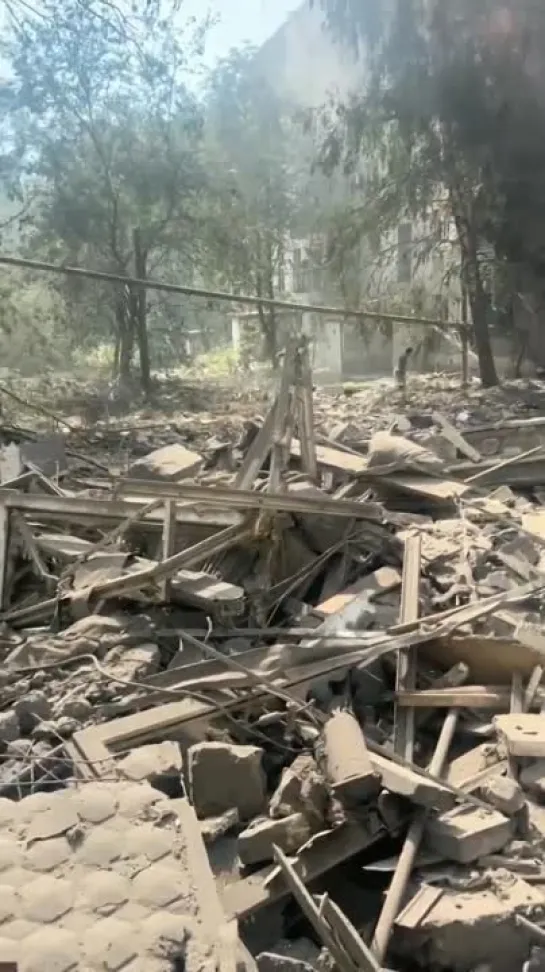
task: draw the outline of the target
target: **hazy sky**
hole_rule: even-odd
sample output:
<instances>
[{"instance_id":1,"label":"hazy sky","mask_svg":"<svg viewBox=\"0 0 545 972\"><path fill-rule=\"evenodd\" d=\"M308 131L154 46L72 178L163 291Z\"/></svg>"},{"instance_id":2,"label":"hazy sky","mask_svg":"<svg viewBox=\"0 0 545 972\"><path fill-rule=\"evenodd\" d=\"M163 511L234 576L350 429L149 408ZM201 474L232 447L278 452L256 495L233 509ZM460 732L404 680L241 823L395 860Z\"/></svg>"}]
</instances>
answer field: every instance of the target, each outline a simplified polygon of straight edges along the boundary
<instances>
[{"instance_id":1,"label":"hazy sky","mask_svg":"<svg viewBox=\"0 0 545 972\"><path fill-rule=\"evenodd\" d=\"M231 48L248 41L257 46L262 43L279 28L288 15L300 6L302 0L184 0L181 10L183 15L200 17L207 9L219 18L219 23L210 33L207 46L206 59L209 63L227 54Z\"/></svg>"}]
</instances>

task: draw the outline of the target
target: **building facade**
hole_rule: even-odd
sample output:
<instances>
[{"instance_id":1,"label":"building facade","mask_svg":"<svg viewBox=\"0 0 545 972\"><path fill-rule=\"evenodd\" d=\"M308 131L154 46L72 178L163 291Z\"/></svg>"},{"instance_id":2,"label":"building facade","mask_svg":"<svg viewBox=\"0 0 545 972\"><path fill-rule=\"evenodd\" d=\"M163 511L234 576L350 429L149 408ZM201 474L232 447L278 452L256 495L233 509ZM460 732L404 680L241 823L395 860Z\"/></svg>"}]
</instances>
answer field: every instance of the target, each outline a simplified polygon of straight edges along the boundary
<instances>
[{"instance_id":1,"label":"building facade","mask_svg":"<svg viewBox=\"0 0 545 972\"><path fill-rule=\"evenodd\" d=\"M366 85L365 58L357 58L352 50L334 39L327 29L319 0L304 0L299 7L261 48L258 55L260 69L276 92L300 108L318 110L330 102L346 100ZM451 267L456 256L455 233L447 220L441 230L441 242L428 254L422 242L430 236L430 227L403 220L392 234L381 242L378 253L363 240L355 274L359 290L357 303L372 306L374 301L380 301L381 306L408 306L418 293L423 308L419 314L459 320L461 315L460 287ZM326 357L346 377L390 373L398 355L410 343L420 348L419 367L438 366L459 368L460 354L455 343L442 341L439 332L432 334L422 328L377 328L375 324L367 325L321 321L317 318L308 324L322 344L324 329L338 336L336 353L332 353L331 338L327 340L327 355L316 352L321 364ZM337 304L347 297L338 281L323 269L316 257L321 249L316 240L291 241L279 288L303 301ZM358 177L345 178L334 178L334 192L348 203L358 199ZM364 181L364 160L360 178Z\"/></svg>"}]
</instances>

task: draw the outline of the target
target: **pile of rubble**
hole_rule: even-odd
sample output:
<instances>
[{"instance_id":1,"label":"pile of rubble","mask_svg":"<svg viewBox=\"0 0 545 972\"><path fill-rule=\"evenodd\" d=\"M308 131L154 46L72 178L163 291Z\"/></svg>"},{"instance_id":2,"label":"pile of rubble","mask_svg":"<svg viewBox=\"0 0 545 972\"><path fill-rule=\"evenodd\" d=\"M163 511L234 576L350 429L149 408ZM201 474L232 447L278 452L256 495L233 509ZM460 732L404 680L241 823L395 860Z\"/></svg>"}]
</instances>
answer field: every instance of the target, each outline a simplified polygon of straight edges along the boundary
<instances>
[{"instance_id":1,"label":"pile of rubble","mask_svg":"<svg viewBox=\"0 0 545 972\"><path fill-rule=\"evenodd\" d=\"M400 407L391 428L366 436L352 416L325 435L326 417L317 422L307 348L295 343L287 353L278 391L265 416L246 422L236 443L218 440L204 457L179 438L133 461L127 471L105 470L81 453L71 458L63 438L14 437L2 452L0 501L0 873L0 961L28 970L113 969L180 970L244 966L251 972L287 972L425 969L492 972L543 967L545 928L545 716L543 607L545 594L545 419L538 416L477 424L464 415Z\"/></svg>"}]
</instances>

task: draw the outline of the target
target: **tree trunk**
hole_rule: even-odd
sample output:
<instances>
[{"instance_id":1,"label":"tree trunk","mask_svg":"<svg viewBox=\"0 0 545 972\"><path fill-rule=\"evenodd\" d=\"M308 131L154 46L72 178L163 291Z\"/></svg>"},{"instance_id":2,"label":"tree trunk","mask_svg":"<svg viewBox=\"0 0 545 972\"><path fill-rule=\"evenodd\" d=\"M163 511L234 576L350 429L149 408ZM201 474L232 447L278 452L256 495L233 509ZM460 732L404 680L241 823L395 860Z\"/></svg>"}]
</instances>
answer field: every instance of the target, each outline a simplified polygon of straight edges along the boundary
<instances>
[{"instance_id":1,"label":"tree trunk","mask_svg":"<svg viewBox=\"0 0 545 972\"><path fill-rule=\"evenodd\" d=\"M119 358L118 375L122 382L130 382L132 363L134 345L134 340L133 317L130 306L130 297L125 288L118 296L116 303L116 316L119 339Z\"/></svg>"},{"instance_id":2,"label":"tree trunk","mask_svg":"<svg viewBox=\"0 0 545 972\"><path fill-rule=\"evenodd\" d=\"M276 370L278 363L278 354L277 335L276 318L273 309L264 315L264 334L265 352L273 367Z\"/></svg>"},{"instance_id":3,"label":"tree trunk","mask_svg":"<svg viewBox=\"0 0 545 972\"><path fill-rule=\"evenodd\" d=\"M488 303L483 285L476 255L470 251L463 256L469 301L471 309L475 339L475 345L479 362L480 379L484 387L491 387L498 384L498 380L490 338L488 319Z\"/></svg>"},{"instance_id":4,"label":"tree trunk","mask_svg":"<svg viewBox=\"0 0 545 972\"><path fill-rule=\"evenodd\" d=\"M275 370L278 364L278 338L277 317L275 308L272 306L268 309L267 318L267 329L266 334L268 354ZM273 258L272 247L269 241L267 252L268 263L267 272L267 294L270 299L274 301L275 295L273 277Z\"/></svg>"},{"instance_id":5,"label":"tree trunk","mask_svg":"<svg viewBox=\"0 0 545 972\"><path fill-rule=\"evenodd\" d=\"M134 291L135 330L139 351L141 382L142 389L146 398L150 398L152 390L149 345L147 326L147 295L145 287L137 287ZM135 276L140 279L147 279L147 254L142 244L140 228L136 228L133 232L133 239L135 263Z\"/></svg>"},{"instance_id":6,"label":"tree trunk","mask_svg":"<svg viewBox=\"0 0 545 972\"><path fill-rule=\"evenodd\" d=\"M119 376L120 368L121 335L118 326L116 329L114 351L113 361L112 368L112 377L115 381Z\"/></svg>"},{"instance_id":7,"label":"tree trunk","mask_svg":"<svg viewBox=\"0 0 545 972\"><path fill-rule=\"evenodd\" d=\"M462 272L471 311L476 350L478 358L481 381L484 387L491 387L498 384L498 380L490 338L488 319L488 303L482 280L478 257L477 243L471 218L465 215L461 192L451 187L450 194L452 208L461 250Z\"/></svg>"},{"instance_id":8,"label":"tree trunk","mask_svg":"<svg viewBox=\"0 0 545 972\"><path fill-rule=\"evenodd\" d=\"M277 366L277 354L278 350L277 343L277 337L276 318L273 311L264 308L263 305L258 305L258 315L261 333L263 338L263 347L264 355L270 362L275 369ZM257 285L257 297L262 296L262 290L260 280Z\"/></svg>"}]
</instances>

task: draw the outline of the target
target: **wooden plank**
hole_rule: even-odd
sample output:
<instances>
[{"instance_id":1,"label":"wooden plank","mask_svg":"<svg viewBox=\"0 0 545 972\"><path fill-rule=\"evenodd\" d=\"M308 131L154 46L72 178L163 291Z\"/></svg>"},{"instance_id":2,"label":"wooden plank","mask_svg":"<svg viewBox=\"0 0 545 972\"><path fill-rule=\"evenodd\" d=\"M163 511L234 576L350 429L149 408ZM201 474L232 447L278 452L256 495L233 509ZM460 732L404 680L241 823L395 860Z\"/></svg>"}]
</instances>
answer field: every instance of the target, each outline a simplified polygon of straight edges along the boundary
<instances>
[{"instance_id":1,"label":"wooden plank","mask_svg":"<svg viewBox=\"0 0 545 972\"><path fill-rule=\"evenodd\" d=\"M415 534L406 538L404 552L400 620L400 624L416 621L419 615L419 601L421 566L421 535ZM401 757L409 762L413 761L415 736L415 715L413 707L396 707L394 731L394 751ZM396 671L396 693L415 691L418 662L416 647L398 652Z\"/></svg>"},{"instance_id":2,"label":"wooden plank","mask_svg":"<svg viewBox=\"0 0 545 972\"><path fill-rule=\"evenodd\" d=\"M296 339L291 338L287 343L285 350L277 402L274 412L274 425L272 438L270 471L267 492L279 492L282 479L288 467L293 423L292 410L294 406L295 358L298 352Z\"/></svg>"},{"instance_id":3,"label":"wooden plank","mask_svg":"<svg viewBox=\"0 0 545 972\"><path fill-rule=\"evenodd\" d=\"M396 926L413 930L419 927L431 910L442 896L444 892L444 888L422 883L416 893L397 917L395 922Z\"/></svg>"},{"instance_id":4,"label":"wooden plank","mask_svg":"<svg viewBox=\"0 0 545 972\"><path fill-rule=\"evenodd\" d=\"M188 569L201 564L205 560L232 546L250 540L253 536L253 527L242 525L228 528L170 557L166 560L130 574L121 576L93 585L92 590L97 599L116 597L123 595L130 591L138 590L151 583L162 582L183 569Z\"/></svg>"},{"instance_id":5,"label":"wooden plank","mask_svg":"<svg viewBox=\"0 0 545 972\"><path fill-rule=\"evenodd\" d=\"M544 667L538 664L534 669L530 678L524 694L523 705L522 711L526 713L530 711L532 707L543 677Z\"/></svg>"},{"instance_id":6,"label":"wooden plank","mask_svg":"<svg viewBox=\"0 0 545 972\"><path fill-rule=\"evenodd\" d=\"M305 916L312 926L318 937L329 952L340 972L357 972L358 967L339 945L338 940L325 921L316 902L299 877L288 859L276 845L274 849L276 863L280 866L285 882ZM373 961L373 964L366 963L359 967L367 972L375 972L377 965Z\"/></svg>"},{"instance_id":7,"label":"wooden plank","mask_svg":"<svg viewBox=\"0 0 545 972\"><path fill-rule=\"evenodd\" d=\"M0 499L0 611L7 609L7 594L6 585L9 560L10 532L10 511L7 505Z\"/></svg>"},{"instance_id":8,"label":"wooden plank","mask_svg":"<svg viewBox=\"0 0 545 972\"><path fill-rule=\"evenodd\" d=\"M510 699L509 690L500 686L463 686L459 688L429 689L412 692L405 692L397 693L397 702L400 707L418 707L433 708L452 707L480 709L508 708Z\"/></svg>"},{"instance_id":9,"label":"wooden plank","mask_svg":"<svg viewBox=\"0 0 545 972\"><path fill-rule=\"evenodd\" d=\"M466 441L460 432L439 412L432 412L432 418L435 424L439 426L444 437L461 453L475 463L480 462L482 457L478 451Z\"/></svg>"},{"instance_id":10,"label":"wooden plank","mask_svg":"<svg viewBox=\"0 0 545 972\"><path fill-rule=\"evenodd\" d=\"M339 906L326 895L321 901L320 912L323 918L331 927L358 969L369 970L373 972L381 972L379 964L371 951L353 925Z\"/></svg>"},{"instance_id":11,"label":"wooden plank","mask_svg":"<svg viewBox=\"0 0 545 972\"><path fill-rule=\"evenodd\" d=\"M376 814L375 820L371 817L364 825L350 824L315 837L307 847L301 850L294 865L301 878L308 883L318 878L384 838L388 834ZM265 906L281 899L288 894L288 889L276 865L270 865L256 873L226 886L220 893L226 915L240 919L247 918Z\"/></svg>"},{"instance_id":12,"label":"wooden plank","mask_svg":"<svg viewBox=\"0 0 545 972\"><path fill-rule=\"evenodd\" d=\"M372 948L379 961L384 962L395 920L400 910L424 833L428 815L426 810L420 810L415 816L410 826L397 863L395 872L390 883L374 933ZM446 715L428 770L435 776L441 776L448 756L448 751L455 733L458 717L458 711L452 708Z\"/></svg>"},{"instance_id":13,"label":"wooden plank","mask_svg":"<svg viewBox=\"0 0 545 972\"><path fill-rule=\"evenodd\" d=\"M186 842L187 861L192 879L197 887L200 906L198 916L210 940L215 942L218 956L218 965L220 972L236 972L237 968L236 958L239 942L237 924L232 920L227 920L219 898L216 883L210 867L208 855L202 838L201 829L194 811L186 798L173 801L176 805L175 811L179 819Z\"/></svg>"},{"instance_id":14,"label":"wooden plank","mask_svg":"<svg viewBox=\"0 0 545 972\"><path fill-rule=\"evenodd\" d=\"M297 402L298 424L302 454L303 468L313 483L318 481L316 446L316 440L314 428L313 401L312 374L309 352L309 343L306 338L299 350L297 374L298 382L297 393Z\"/></svg>"},{"instance_id":15,"label":"wooden plank","mask_svg":"<svg viewBox=\"0 0 545 972\"><path fill-rule=\"evenodd\" d=\"M0 489L0 497L8 509L15 509L25 513L30 513L45 520L59 520L63 523L79 523L83 519L90 519L94 521L125 520L149 504L150 497L139 497L137 491L124 499L100 499L95 497L67 496L62 497L45 495L26 494ZM203 508L200 512L186 507L177 509L177 522L207 526L218 528L224 526L240 524L243 518L237 510L222 510L219 500L215 510ZM161 508L151 513L142 521L142 525L162 526L164 517Z\"/></svg>"},{"instance_id":16,"label":"wooden plank","mask_svg":"<svg viewBox=\"0 0 545 972\"><path fill-rule=\"evenodd\" d=\"M431 502L452 502L467 494L469 487L465 484L457 481L446 479L435 479L417 475L400 475L396 474L383 477L376 477L377 482L380 478L380 484L385 487L391 488L415 498L422 498Z\"/></svg>"},{"instance_id":17,"label":"wooden plank","mask_svg":"<svg viewBox=\"0 0 545 972\"><path fill-rule=\"evenodd\" d=\"M524 693L521 674L518 672L514 672L512 678L510 698L510 706L509 711L512 713L519 714L523 712L524 700Z\"/></svg>"},{"instance_id":18,"label":"wooden plank","mask_svg":"<svg viewBox=\"0 0 545 972\"><path fill-rule=\"evenodd\" d=\"M166 499L164 506L164 517L162 541L162 559L166 560L174 555L175 551L176 537L176 502L170 499ZM169 602L171 589L171 578L166 578L162 584L162 594L165 602Z\"/></svg>"},{"instance_id":19,"label":"wooden plank","mask_svg":"<svg viewBox=\"0 0 545 972\"><path fill-rule=\"evenodd\" d=\"M245 456L242 464L236 475L233 486L238 489L248 490L252 488L259 473L272 448L272 440L276 419L276 411L278 404L278 398L276 398L266 417L264 422L252 443Z\"/></svg>"},{"instance_id":20,"label":"wooden plank","mask_svg":"<svg viewBox=\"0 0 545 972\"><path fill-rule=\"evenodd\" d=\"M435 781L417 773L408 765L401 765L382 755L369 750L369 754L371 763L376 772L380 774L383 787L390 792L409 800L415 805L440 811L445 811L452 808L457 801L456 795L450 790Z\"/></svg>"},{"instance_id":21,"label":"wooden plank","mask_svg":"<svg viewBox=\"0 0 545 972\"><path fill-rule=\"evenodd\" d=\"M318 465L345 475L360 475L368 471L368 462L366 457L349 454L334 448L321 445L316 445L316 458ZM297 458L302 458L301 444L299 440L294 439L291 444L291 455Z\"/></svg>"},{"instance_id":22,"label":"wooden plank","mask_svg":"<svg viewBox=\"0 0 545 972\"><path fill-rule=\"evenodd\" d=\"M519 671L529 679L536 665L545 660L545 654L540 653L537 648L524 643L518 636L506 637L492 637L484 635L462 635L454 634L431 641L421 647L420 652L431 661L443 667L457 664L460 660L469 666L471 682L482 684L510 685L513 671Z\"/></svg>"},{"instance_id":23,"label":"wooden plank","mask_svg":"<svg viewBox=\"0 0 545 972\"><path fill-rule=\"evenodd\" d=\"M148 502L151 498L171 498L182 501L198 509L211 506L215 509L240 510L246 512L251 509L308 514L329 515L369 520L380 525L388 521L388 513L377 503L355 500L340 500L321 493L318 497L284 492L261 492L218 486L193 485L154 481L127 480L116 484L120 495L145 498ZM99 480L86 480L86 483L94 488L106 488L109 484ZM391 521L396 522L395 513ZM14 492L13 497L21 495Z\"/></svg>"}]
</instances>

